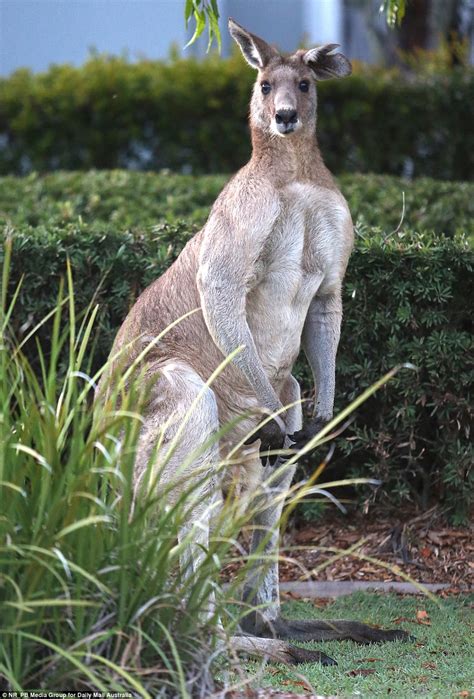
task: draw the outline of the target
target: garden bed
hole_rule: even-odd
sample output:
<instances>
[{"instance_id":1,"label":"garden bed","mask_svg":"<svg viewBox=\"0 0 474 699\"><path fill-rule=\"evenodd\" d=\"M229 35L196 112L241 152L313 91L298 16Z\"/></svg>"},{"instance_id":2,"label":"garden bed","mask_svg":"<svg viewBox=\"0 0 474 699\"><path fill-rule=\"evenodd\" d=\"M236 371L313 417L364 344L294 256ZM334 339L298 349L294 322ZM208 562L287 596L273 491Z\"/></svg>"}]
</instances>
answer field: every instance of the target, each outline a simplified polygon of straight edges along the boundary
<instances>
[{"instance_id":1,"label":"garden bed","mask_svg":"<svg viewBox=\"0 0 474 699\"><path fill-rule=\"evenodd\" d=\"M372 514L368 516L352 511L349 518L330 510L319 523L309 523L293 529L284 534L280 566L280 581L285 582L301 581L358 582L406 582L407 577L417 583L440 584L447 586L440 595L462 594L472 590L474 579L473 555L474 551L472 526L453 528L446 520L438 508L433 508L422 514L417 514L409 507L405 506L398 514ZM299 598L303 596L317 596L317 591L313 594L290 591L282 594L289 598ZM223 574L228 580L239 564L231 562ZM349 550L353 552L338 556L336 552Z\"/></svg>"},{"instance_id":2,"label":"garden bed","mask_svg":"<svg viewBox=\"0 0 474 699\"><path fill-rule=\"evenodd\" d=\"M433 508L420 516L413 515L406 506L398 515L372 516L368 517L360 513L351 513L350 518L340 516L336 513L327 516L320 523L304 527L290 535L292 544L304 547L302 551L286 552L309 571L314 567L320 567L325 560L330 561L332 556L329 552L319 551L317 547L341 549L357 546L353 556L345 556L333 562L308 578L314 580L341 581L405 581L404 574L416 581L447 584L452 590L465 591L474 581L474 541L472 527L453 528L443 518L437 509ZM296 564L282 562L281 580L293 580L301 577L301 572ZM379 560L388 567L381 567L371 561L358 558L357 555Z\"/></svg>"}]
</instances>

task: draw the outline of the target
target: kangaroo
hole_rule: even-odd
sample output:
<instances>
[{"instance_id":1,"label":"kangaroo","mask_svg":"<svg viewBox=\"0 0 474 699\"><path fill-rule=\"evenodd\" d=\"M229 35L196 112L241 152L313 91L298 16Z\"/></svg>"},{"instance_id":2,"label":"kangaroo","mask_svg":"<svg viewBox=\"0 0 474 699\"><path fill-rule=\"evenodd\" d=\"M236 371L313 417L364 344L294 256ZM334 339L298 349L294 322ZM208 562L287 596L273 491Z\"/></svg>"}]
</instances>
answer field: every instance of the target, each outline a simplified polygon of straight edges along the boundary
<instances>
[{"instance_id":1,"label":"kangaroo","mask_svg":"<svg viewBox=\"0 0 474 699\"><path fill-rule=\"evenodd\" d=\"M342 314L341 287L353 243L353 227L348 206L320 155L316 135L317 81L351 74L351 62L330 44L285 56L230 18L228 28L247 62L258 71L250 106L250 126L253 151L250 161L234 176L219 195L202 230L191 239L171 267L141 294L118 332L111 355L126 349L126 362L134 361L147 343L188 312L199 309L176 324L155 345L145 358L146 376L155 378L140 434L135 465L135 481L139 485L151 457L158 458L175 435L181 419L200 395L199 409L192 412L160 478L169 483L190 454L199 453L186 469L190 474L206 468L212 475L221 456L261 425L262 415L271 416L255 433L242 451L242 491L254 489L277 465L262 455L283 448L301 449L332 417L335 386L335 364ZM290 663L317 661L329 666L336 662L323 653L289 645L287 638L301 641L349 639L362 643L403 639L408 636L401 630L381 630L353 621L288 620L281 616L278 583L278 555L278 529L284 500L272 498L257 513L251 551L263 551L274 562L252 570L242 595L245 602L259 609L248 613L241 624L243 635L231 638L235 649ZM218 478L208 480L199 495L192 519L200 523L199 529L188 523L197 545L185 564L192 570L198 563L209 537L209 504L219 488ZM302 345L314 376L316 397L313 417L303 426L299 386L291 371ZM281 494L289 490L294 471L293 467L279 469L276 486ZM205 383L226 357L242 347L210 386ZM232 423L232 427L218 445L208 438L224 424Z\"/></svg>"}]
</instances>

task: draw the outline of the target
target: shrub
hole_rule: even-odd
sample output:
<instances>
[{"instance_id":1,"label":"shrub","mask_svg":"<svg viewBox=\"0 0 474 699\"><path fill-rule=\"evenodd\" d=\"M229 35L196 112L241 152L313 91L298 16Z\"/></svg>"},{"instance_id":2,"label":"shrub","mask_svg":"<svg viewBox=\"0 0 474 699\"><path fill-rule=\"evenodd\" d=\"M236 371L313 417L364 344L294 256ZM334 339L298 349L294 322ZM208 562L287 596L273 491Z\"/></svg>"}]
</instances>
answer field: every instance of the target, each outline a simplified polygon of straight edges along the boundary
<instances>
[{"instance_id":1,"label":"shrub","mask_svg":"<svg viewBox=\"0 0 474 699\"><path fill-rule=\"evenodd\" d=\"M474 232L474 185L469 182L447 182L426 178L419 178L411 182L404 179L385 175L367 175L352 174L339 176L339 184L348 202L354 221L359 227L364 223L382 229L385 233L389 233L398 227L403 213L403 197L405 197L405 210L401 230L406 227L418 230L427 230L452 236L460 228L470 235Z\"/></svg>"},{"instance_id":2,"label":"shrub","mask_svg":"<svg viewBox=\"0 0 474 699\"><path fill-rule=\"evenodd\" d=\"M250 150L247 123L248 105L254 74L238 55L228 59L210 57L204 61L173 59L167 62L142 61L132 64L121 58L93 57L83 67L53 66L45 73L34 75L25 69L0 80L0 173L26 173L33 169L40 170L131 167L142 169L166 168L198 172L232 172L247 160ZM423 175L446 179L468 179L472 176L474 152L474 70L461 68L450 72L422 75L408 79L393 71L367 69L345 80L320 84L318 133L323 155L334 172L352 171Z\"/></svg>"},{"instance_id":3,"label":"shrub","mask_svg":"<svg viewBox=\"0 0 474 699\"><path fill-rule=\"evenodd\" d=\"M121 230L127 227L149 227L160 221L174 222L181 218L201 224L206 220L210 207L227 180L226 176L191 176L118 171L94 171L87 173L55 173L40 177L34 173L25 178L5 177L0 179L0 225L10 221L17 225L38 225L63 227L67 224L77 222L114 224ZM410 181L390 176L348 174L339 177L339 184L347 199L355 222L379 227L387 233L397 228L402 214L402 200L405 193L406 210L402 229L407 226L418 230L426 229L452 236L458 228L474 233L474 183L443 182L427 178Z\"/></svg>"},{"instance_id":4,"label":"shrub","mask_svg":"<svg viewBox=\"0 0 474 699\"><path fill-rule=\"evenodd\" d=\"M332 465L358 475L384 477L383 497L396 503L414 499L425 507L434 496L451 507L459 520L466 516L472 487L469 450L467 440L471 413L469 393L472 377L470 323L467 299L472 298L472 252L461 234L451 238L406 230L400 235L385 236L377 229L361 229L348 269L345 287L345 317L338 361L338 408L344 405L393 365L409 361L418 366L418 372L401 375L360 410L347 438L340 439ZM12 324L21 337L54 306L58 283L69 257L76 281L76 304L84 309L94 297L101 308L96 360L100 362L106 358L114 335L136 295L172 262L195 228L184 223L162 224L148 231L139 228L122 231L113 224L78 222L46 227L22 225L9 230L13 240L12 285L23 279ZM309 375L303 362L296 369L306 391L310 387ZM48 340L49 328L43 327L43 342Z\"/></svg>"}]
</instances>

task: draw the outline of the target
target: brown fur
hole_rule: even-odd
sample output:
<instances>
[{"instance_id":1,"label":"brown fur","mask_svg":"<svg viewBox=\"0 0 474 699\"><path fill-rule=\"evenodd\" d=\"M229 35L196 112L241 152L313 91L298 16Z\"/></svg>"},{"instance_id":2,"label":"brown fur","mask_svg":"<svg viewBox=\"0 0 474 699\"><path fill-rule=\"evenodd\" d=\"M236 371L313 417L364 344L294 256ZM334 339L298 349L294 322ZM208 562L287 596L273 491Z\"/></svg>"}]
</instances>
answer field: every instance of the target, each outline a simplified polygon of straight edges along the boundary
<instances>
[{"instance_id":1,"label":"brown fur","mask_svg":"<svg viewBox=\"0 0 474 699\"><path fill-rule=\"evenodd\" d=\"M136 484L143 478L155 443L162 439L158 463L177 432L180 422L200 395L202 400L190 418L177 449L162 474L162 482L170 483L188 456L203 447L196 459L186 467L191 480L195 470L208 469L210 481L197 493L193 517L185 529L192 532L197 546L186 555L182 565L194 571L208 545L209 509L220 486L214 472L219 457L209 438L220 426L245 413L248 418L232 429L220 445L221 455L258 425L261 409L271 414L282 409L283 422L274 419L261 429L241 460L240 470L247 490L262 499L262 510L256 515L253 552L264 543L266 556L274 559L267 567L255 566L245 587L244 601L263 608L246 616L243 627L252 634L305 639L352 638L360 642L400 638L404 632L383 632L355 622L289 622L280 617L278 586L278 526L284 499L270 500L265 483L273 468L262 465L258 448L298 445L310 439L333 414L335 361L342 312L341 287L353 241L352 224L347 205L321 157L316 138L316 80L350 74L350 64L342 54L333 54L334 44L283 57L262 40L230 20L229 26L247 61L259 71L251 102L252 158L225 187L217 199L204 228L187 244L174 264L140 296L124 322L113 345L112 356L127 347L121 362L128 366L153 339L184 314L199 309L168 332L146 356L147 375L155 377L136 458ZM290 373L302 344L314 373L316 397L314 417L302 430L301 407L283 408L299 398L299 386ZM234 639L232 647L295 663L314 659L330 665L333 661L319 652L304 653L273 639L241 640ZM285 468L279 460L280 475L271 486L285 495L290 485L294 468ZM242 349L209 387L205 383L227 355L238 348ZM110 372L103 384L113 380Z\"/></svg>"}]
</instances>

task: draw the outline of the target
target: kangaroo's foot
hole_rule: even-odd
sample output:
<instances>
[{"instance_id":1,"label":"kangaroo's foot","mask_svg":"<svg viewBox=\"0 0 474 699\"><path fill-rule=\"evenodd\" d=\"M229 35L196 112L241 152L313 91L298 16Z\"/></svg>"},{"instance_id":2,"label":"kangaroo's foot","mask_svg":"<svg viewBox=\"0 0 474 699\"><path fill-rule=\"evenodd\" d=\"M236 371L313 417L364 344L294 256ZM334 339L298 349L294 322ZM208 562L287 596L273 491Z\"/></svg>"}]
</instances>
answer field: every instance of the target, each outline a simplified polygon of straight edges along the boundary
<instances>
[{"instance_id":1,"label":"kangaroo's foot","mask_svg":"<svg viewBox=\"0 0 474 699\"><path fill-rule=\"evenodd\" d=\"M406 641L414 639L408 633L400 629L390 630L379 629L360 622L348 620L290 620L279 617L271 622L266 622L267 629L259 630L260 635L266 631L273 637L303 641L346 640L352 640L361 644L365 644L401 640Z\"/></svg>"},{"instance_id":2,"label":"kangaroo's foot","mask_svg":"<svg viewBox=\"0 0 474 699\"><path fill-rule=\"evenodd\" d=\"M266 638L244 635L234 636L230 639L231 647L234 651L239 652L258 657L265 657L271 661L294 665L305 663L319 663L324 666L337 665L336 661L321 651L307 649L295 646L284 641L272 638Z\"/></svg>"},{"instance_id":3,"label":"kangaroo's foot","mask_svg":"<svg viewBox=\"0 0 474 699\"><path fill-rule=\"evenodd\" d=\"M320 651L307 649L288 644L288 654L290 658L290 664L313 663L319 663L323 666L337 666L337 661Z\"/></svg>"}]
</instances>

